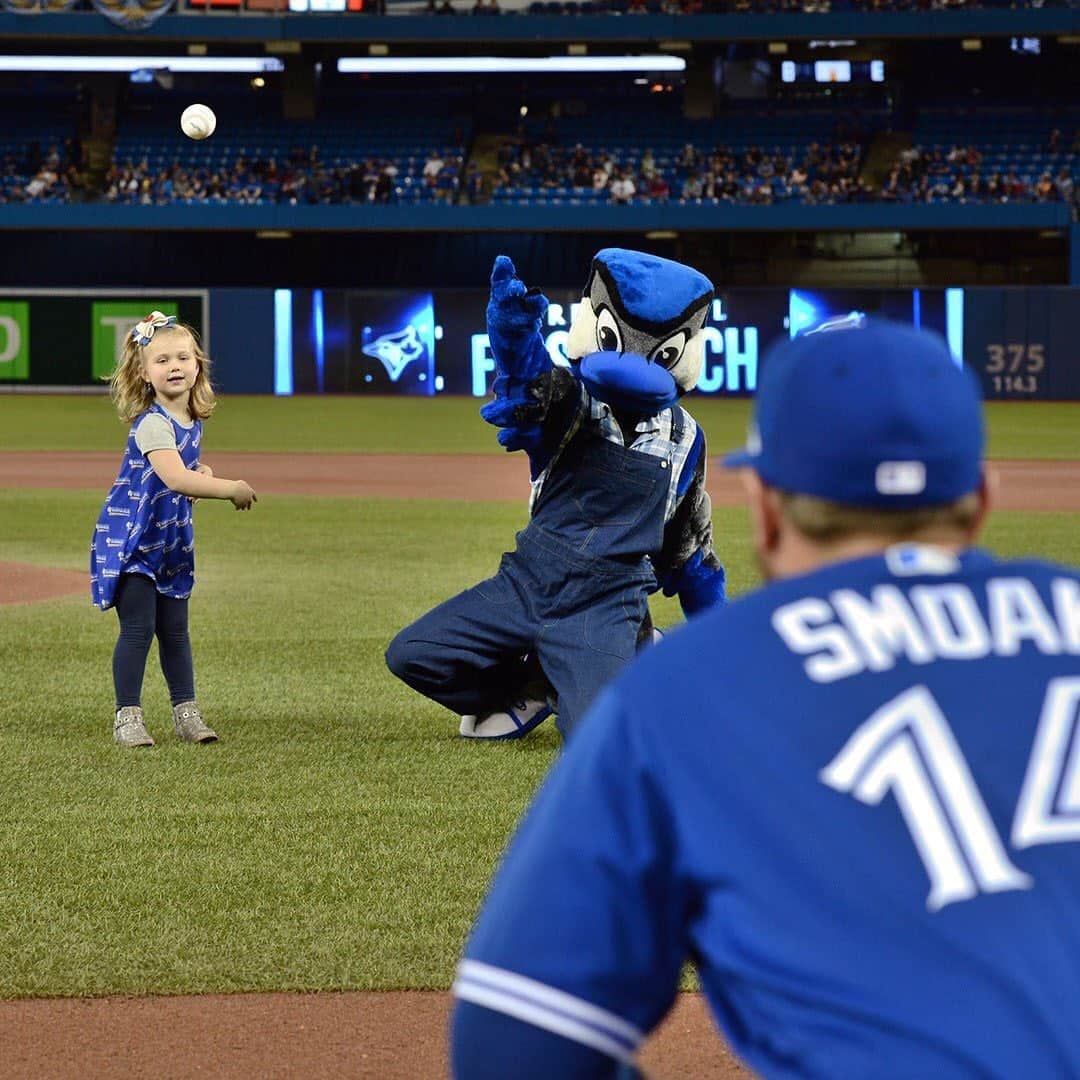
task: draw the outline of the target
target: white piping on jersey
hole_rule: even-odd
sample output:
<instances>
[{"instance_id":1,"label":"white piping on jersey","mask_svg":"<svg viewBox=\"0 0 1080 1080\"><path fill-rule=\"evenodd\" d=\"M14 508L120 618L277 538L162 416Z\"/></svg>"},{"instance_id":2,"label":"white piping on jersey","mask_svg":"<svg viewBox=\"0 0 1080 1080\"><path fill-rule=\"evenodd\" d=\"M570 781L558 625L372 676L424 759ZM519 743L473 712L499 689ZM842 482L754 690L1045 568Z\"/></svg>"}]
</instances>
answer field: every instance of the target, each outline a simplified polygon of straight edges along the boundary
<instances>
[{"instance_id":1,"label":"white piping on jersey","mask_svg":"<svg viewBox=\"0 0 1080 1080\"><path fill-rule=\"evenodd\" d=\"M620 1061L632 1062L634 1053L643 1040L643 1033L617 1015L572 995L527 977L479 961L464 959L459 963L452 991L458 998L510 1016L606 1054Z\"/></svg>"},{"instance_id":2,"label":"white piping on jersey","mask_svg":"<svg viewBox=\"0 0 1080 1080\"><path fill-rule=\"evenodd\" d=\"M635 438L627 445L622 431L609 406L592 397L584 387L580 386L580 398L577 413L559 447L546 467L532 483L530 502L530 514L538 499L543 485L565 448L583 423L587 422L596 427L601 438L621 446L626 445L633 450L667 460L669 464L668 492L665 507L664 525L670 521L676 509L679 480L697 435L697 422L683 409L683 431L680 443L671 442L673 407L668 407L653 416L644 418L635 426Z\"/></svg>"}]
</instances>

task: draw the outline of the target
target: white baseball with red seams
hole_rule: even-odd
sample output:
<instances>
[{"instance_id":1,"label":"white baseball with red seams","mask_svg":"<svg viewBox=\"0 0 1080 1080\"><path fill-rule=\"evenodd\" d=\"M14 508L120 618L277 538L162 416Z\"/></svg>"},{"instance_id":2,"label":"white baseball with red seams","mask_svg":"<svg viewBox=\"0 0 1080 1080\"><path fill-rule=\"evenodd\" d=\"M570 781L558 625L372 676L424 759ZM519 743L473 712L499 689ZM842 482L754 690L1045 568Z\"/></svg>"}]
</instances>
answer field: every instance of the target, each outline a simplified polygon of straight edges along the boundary
<instances>
[{"instance_id":1,"label":"white baseball with red seams","mask_svg":"<svg viewBox=\"0 0 1080 1080\"><path fill-rule=\"evenodd\" d=\"M203 104L192 104L185 109L181 115L180 124L182 131L189 137L196 140L202 140L212 135L216 127L216 116L211 108Z\"/></svg>"}]
</instances>

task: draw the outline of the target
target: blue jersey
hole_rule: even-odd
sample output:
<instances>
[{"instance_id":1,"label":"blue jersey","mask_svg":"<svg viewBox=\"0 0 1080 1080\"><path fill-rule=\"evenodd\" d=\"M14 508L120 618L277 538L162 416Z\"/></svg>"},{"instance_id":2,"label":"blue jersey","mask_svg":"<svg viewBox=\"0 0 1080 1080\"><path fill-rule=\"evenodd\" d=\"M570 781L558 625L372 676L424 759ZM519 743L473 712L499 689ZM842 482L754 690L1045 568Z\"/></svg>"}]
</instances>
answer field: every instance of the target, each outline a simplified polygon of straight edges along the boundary
<instances>
[{"instance_id":1,"label":"blue jersey","mask_svg":"<svg viewBox=\"0 0 1080 1080\"><path fill-rule=\"evenodd\" d=\"M694 960L708 1001L733 1047L754 1069L769 1077L1080 1077L1080 582L1075 571L1036 562L1000 562L983 553L905 545L776 583L690 622L627 668L606 690L553 770L513 842L458 970L459 1014L481 1009L497 1032L512 1018L611 1059L627 1059L673 1003L683 961Z\"/></svg>"},{"instance_id":2,"label":"blue jersey","mask_svg":"<svg viewBox=\"0 0 1080 1080\"><path fill-rule=\"evenodd\" d=\"M96 523L90 550L91 595L94 605L104 610L113 606L120 576L130 572L154 579L158 593L180 599L189 597L194 587L194 537L191 499L171 490L157 475L136 442L136 432L145 417L156 411L166 417L174 429L178 452L186 469L198 467L203 422L196 420L189 429L178 423L161 405L155 403L132 424L118 476L107 496Z\"/></svg>"}]
</instances>

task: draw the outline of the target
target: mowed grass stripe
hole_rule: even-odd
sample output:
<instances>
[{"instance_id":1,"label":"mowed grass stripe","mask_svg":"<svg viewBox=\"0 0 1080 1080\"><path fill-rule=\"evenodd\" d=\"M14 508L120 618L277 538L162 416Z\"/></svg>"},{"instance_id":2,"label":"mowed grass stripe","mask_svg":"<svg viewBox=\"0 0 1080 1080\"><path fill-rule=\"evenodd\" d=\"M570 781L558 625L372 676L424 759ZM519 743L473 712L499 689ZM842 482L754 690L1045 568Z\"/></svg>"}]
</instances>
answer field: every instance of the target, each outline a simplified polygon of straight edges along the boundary
<instances>
[{"instance_id":1,"label":"mowed grass stripe","mask_svg":"<svg viewBox=\"0 0 1080 1080\"><path fill-rule=\"evenodd\" d=\"M225 395L206 429L206 456L216 451L403 453L502 453L495 440L495 431L479 418L480 400L469 398L367 398L352 396L250 397ZM126 434L107 398L99 396L0 395L0 450L95 450L120 452ZM1080 403L994 402L987 405L989 456L997 458L1080 459ZM745 442L750 401L689 398L683 403L705 428L711 454L718 455Z\"/></svg>"},{"instance_id":2,"label":"mowed grass stripe","mask_svg":"<svg viewBox=\"0 0 1080 1080\"><path fill-rule=\"evenodd\" d=\"M520 505L274 497L243 516L223 505L203 504L198 513L199 582L190 608L199 698L223 742L203 749L178 744L170 733L164 682L151 655L143 704L159 746L150 752L125 752L111 746L111 662L116 616L95 612L83 596L0 609L5 656L4 707L0 719L0 996L131 994L273 989L444 988L505 839L556 753L557 737L549 727L519 744L474 746L455 738L456 719L389 677L381 655L393 632L434 604L491 573L526 513ZM0 491L0 558L81 569L100 493ZM988 541L1000 551L1080 562L1080 514L1002 514L994 519ZM717 511L716 530L735 594L755 582L744 511ZM675 601L661 599L653 606L660 626L679 619Z\"/></svg>"}]
</instances>

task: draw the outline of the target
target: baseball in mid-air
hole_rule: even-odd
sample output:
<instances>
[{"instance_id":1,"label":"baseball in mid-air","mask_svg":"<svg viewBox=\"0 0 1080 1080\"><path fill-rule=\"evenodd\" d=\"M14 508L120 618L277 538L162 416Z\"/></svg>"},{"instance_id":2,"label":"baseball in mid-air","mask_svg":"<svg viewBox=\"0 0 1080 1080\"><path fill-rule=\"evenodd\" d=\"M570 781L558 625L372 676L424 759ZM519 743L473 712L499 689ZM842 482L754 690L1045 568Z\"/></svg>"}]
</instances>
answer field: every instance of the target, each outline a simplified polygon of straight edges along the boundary
<instances>
[{"instance_id":1,"label":"baseball in mid-air","mask_svg":"<svg viewBox=\"0 0 1080 1080\"><path fill-rule=\"evenodd\" d=\"M202 140L212 135L216 127L216 116L211 108L203 104L192 104L185 109L181 116L180 125L183 132L189 137L196 140Z\"/></svg>"}]
</instances>

